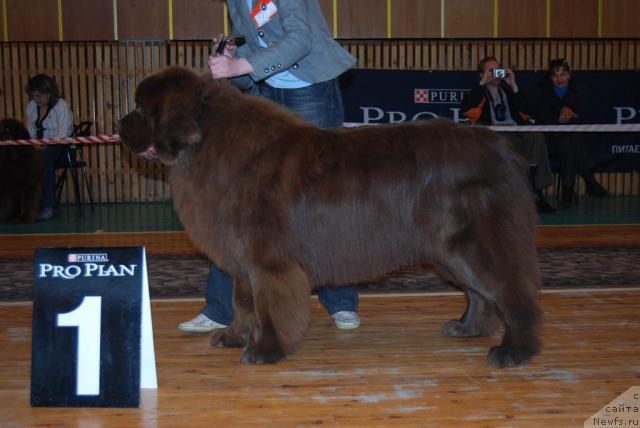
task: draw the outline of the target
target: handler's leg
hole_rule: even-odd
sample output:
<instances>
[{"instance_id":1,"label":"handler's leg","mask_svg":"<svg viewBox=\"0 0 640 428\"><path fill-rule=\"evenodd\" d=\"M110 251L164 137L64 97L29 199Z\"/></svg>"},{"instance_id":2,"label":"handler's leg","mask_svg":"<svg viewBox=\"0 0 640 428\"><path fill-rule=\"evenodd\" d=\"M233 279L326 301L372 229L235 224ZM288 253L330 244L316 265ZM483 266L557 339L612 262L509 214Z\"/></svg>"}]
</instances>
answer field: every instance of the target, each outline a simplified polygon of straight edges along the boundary
<instances>
[{"instance_id":1,"label":"handler's leg","mask_svg":"<svg viewBox=\"0 0 640 428\"><path fill-rule=\"evenodd\" d=\"M318 296L321 303L334 320L337 328L344 329L354 329L360 326L360 320L357 313L359 300L356 287L351 286L337 288L331 287L324 287L318 290Z\"/></svg>"},{"instance_id":2,"label":"handler's leg","mask_svg":"<svg viewBox=\"0 0 640 428\"><path fill-rule=\"evenodd\" d=\"M205 292L206 298L206 304L203 308L198 316L191 320L180 324L179 329L186 332L197 333L208 332L225 327L230 324L233 319L233 308L232 303L233 285L232 278L212 263L210 267L208 279Z\"/></svg>"}]
</instances>

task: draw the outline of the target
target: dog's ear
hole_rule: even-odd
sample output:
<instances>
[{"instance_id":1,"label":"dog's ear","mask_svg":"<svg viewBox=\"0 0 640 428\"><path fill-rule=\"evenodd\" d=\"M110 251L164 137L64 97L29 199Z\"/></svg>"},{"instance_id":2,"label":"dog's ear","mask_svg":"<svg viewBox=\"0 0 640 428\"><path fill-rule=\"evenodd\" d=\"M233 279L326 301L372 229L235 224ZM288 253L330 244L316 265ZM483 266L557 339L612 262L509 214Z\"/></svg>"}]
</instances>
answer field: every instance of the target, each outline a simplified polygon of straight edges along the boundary
<instances>
[{"instance_id":1,"label":"dog's ear","mask_svg":"<svg viewBox=\"0 0 640 428\"><path fill-rule=\"evenodd\" d=\"M193 116L188 115L185 111L176 111L161 122L158 131L159 137L170 142L171 145L178 146L187 146L196 144L200 142L202 138L199 125Z\"/></svg>"}]
</instances>

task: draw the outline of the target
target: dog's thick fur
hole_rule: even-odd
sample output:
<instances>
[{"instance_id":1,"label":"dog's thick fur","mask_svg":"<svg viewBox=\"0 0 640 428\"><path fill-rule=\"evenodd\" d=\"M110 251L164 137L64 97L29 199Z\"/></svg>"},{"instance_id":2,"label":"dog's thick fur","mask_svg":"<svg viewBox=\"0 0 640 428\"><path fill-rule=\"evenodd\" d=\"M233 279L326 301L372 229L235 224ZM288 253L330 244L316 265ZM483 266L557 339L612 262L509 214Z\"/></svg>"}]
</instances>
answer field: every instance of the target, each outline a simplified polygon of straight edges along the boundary
<instances>
[{"instance_id":1,"label":"dog's thick fur","mask_svg":"<svg viewBox=\"0 0 640 428\"><path fill-rule=\"evenodd\" d=\"M0 150L0 221L16 221L26 223L34 223L37 217L42 190L44 173L44 163L41 151L31 146L1 145ZM0 123L0 140L25 139L31 138L28 131L20 121L13 119L2 119Z\"/></svg>"},{"instance_id":2,"label":"dog's thick fur","mask_svg":"<svg viewBox=\"0 0 640 428\"><path fill-rule=\"evenodd\" d=\"M241 360L250 363L273 363L293 352L307 330L311 289L322 285L353 283L426 260L466 291L468 306L460 319L447 322L441 330L448 336L492 336L502 320L506 329L501 344L489 351L488 362L500 367L522 364L539 351L538 329L541 316L538 304L539 272L534 240L536 214L526 177L527 165L505 140L489 130L439 120L351 129L321 130L271 102L242 93L226 81L216 81L185 69L171 68L143 79L136 91L137 110L122 119L119 130L124 143L141 156L158 159L169 166L174 206L192 241L234 279L234 319L231 326L214 334L212 343L226 347L245 346Z\"/></svg>"}]
</instances>

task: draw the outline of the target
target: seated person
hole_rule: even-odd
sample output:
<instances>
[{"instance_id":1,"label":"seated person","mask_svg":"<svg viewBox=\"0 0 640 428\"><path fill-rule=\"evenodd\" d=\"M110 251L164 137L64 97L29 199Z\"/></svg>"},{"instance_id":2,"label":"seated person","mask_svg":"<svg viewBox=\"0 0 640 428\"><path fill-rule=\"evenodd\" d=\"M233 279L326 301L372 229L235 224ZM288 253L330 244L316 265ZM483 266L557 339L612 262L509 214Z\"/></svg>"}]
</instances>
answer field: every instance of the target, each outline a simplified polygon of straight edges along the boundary
<instances>
[{"instance_id":1,"label":"seated person","mask_svg":"<svg viewBox=\"0 0 640 428\"><path fill-rule=\"evenodd\" d=\"M502 68L500 64L495 57L486 57L478 64L479 81L464 98L462 104L462 113L474 124L489 125L493 126L529 124L528 105L526 97L518 88L513 70L507 68L505 77L494 77L493 70ZM531 168L532 182L536 200L536 204L540 212L554 212L555 210L546 200L542 192L543 189L553 183L553 177L550 167L546 144L543 135L539 133L523 133L510 132L502 134L510 140L528 161Z\"/></svg>"},{"instance_id":2,"label":"seated person","mask_svg":"<svg viewBox=\"0 0 640 428\"><path fill-rule=\"evenodd\" d=\"M582 89L571 77L571 70L569 64L563 59L555 59L550 62L548 72L536 89L534 116L537 124L550 125L577 124L585 123L584 110L584 102L587 97ZM560 172L562 183L562 189L560 206L565 208L570 207L574 199L574 186L577 174L584 178L587 194L593 196L604 196L608 193L595 179L593 173L594 164L590 156L586 138L583 134L563 133L548 134L546 140L550 156L560 159Z\"/></svg>"},{"instance_id":3,"label":"seated person","mask_svg":"<svg viewBox=\"0 0 640 428\"><path fill-rule=\"evenodd\" d=\"M67 103L62 99L57 85L53 78L44 74L38 74L28 81L26 91L30 100L27 106L28 121L27 126L32 139L64 137L70 137L73 131L73 115ZM45 169L40 212L37 219L41 221L48 220L54 216L55 198L55 163L64 154L67 147L63 145L46 145L43 151Z\"/></svg>"}]
</instances>

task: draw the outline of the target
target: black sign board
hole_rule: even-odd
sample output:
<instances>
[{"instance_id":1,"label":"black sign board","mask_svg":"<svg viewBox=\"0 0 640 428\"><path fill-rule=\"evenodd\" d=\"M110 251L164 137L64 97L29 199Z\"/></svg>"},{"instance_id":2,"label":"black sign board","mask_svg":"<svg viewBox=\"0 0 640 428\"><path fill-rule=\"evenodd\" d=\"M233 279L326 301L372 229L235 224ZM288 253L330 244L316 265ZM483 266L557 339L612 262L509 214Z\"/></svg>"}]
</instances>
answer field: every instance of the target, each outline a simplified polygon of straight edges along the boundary
<instances>
[{"instance_id":1,"label":"black sign board","mask_svg":"<svg viewBox=\"0 0 640 428\"><path fill-rule=\"evenodd\" d=\"M66 248L62 249L37 249L35 259L33 302L32 371L31 402L34 406L78 407L138 407L140 402L141 322L143 302L143 284L146 280L146 268L143 248Z\"/></svg>"}]
</instances>

